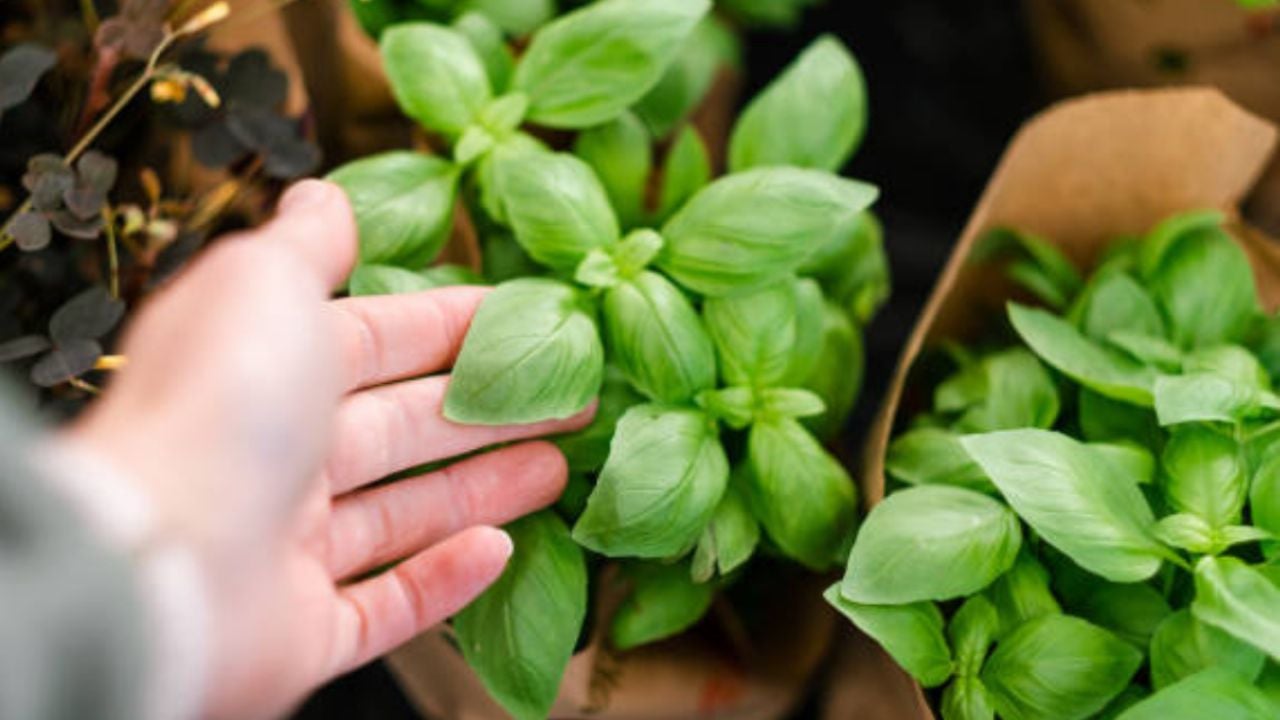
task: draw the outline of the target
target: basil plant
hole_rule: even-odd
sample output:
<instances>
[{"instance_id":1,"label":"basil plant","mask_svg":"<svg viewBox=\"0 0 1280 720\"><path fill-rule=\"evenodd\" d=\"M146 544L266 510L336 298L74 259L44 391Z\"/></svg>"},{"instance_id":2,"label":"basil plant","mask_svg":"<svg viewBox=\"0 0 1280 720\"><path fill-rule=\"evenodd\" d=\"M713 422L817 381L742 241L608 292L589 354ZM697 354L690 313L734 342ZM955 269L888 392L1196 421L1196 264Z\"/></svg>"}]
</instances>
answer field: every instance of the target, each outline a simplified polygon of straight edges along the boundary
<instances>
[{"instance_id":1,"label":"basil plant","mask_svg":"<svg viewBox=\"0 0 1280 720\"><path fill-rule=\"evenodd\" d=\"M518 718L545 717L584 629L591 570L607 560L619 565L630 591L606 627L608 644L621 651L679 633L702 618L719 587L737 579L758 550L822 571L839 565L851 541L856 509L854 481L822 444L840 430L862 382L861 329L889 292L879 225L868 210L878 191L834 174L854 153L866 125L865 88L856 60L834 38L820 38L747 105L729 137L728 174L716 179L704 140L675 113L650 101L705 24L706 0L601 0L541 26L507 74L498 76L478 45L457 29L420 22L391 26L382 33L382 57L403 110L447 146L451 159L400 151L356 161L332 173L351 198L361 238L360 264L347 285L353 294L407 292L455 282L497 282L476 312L454 368L443 411L451 421L475 424L527 423L579 414L599 398L594 422L584 430L557 439L571 466L570 486L556 507L509 525L516 549L502 578L453 621L460 649L498 703ZM448 238L459 199L486 246L480 274L452 266L427 267ZM529 125L573 132L558 152L529 133Z\"/></svg>"},{"instance_id":2,"label":"basil plant","mask_svg":"<svg viewBox=\"0 0 1280 720\"><path fill-rule=\"evenodd\" d=\"M951 348L956 370L934 387L931 411L916 416L888 447L885 467L898 488L870 512L857 536L844 578L826 597L934 695L945 720L1048 718L1280 718L1280 400L1272 386L1280 374L1280 318L1261 311L1249 260L1213 211L1171 217L1144 237L1116 243L1087 280L1045 240L1009 231L994 232L982 249L1009 259L1008 272L1042 307L1011 302L1006 313L1016 342L986 350Z\"/></svg>"}]
</instances>

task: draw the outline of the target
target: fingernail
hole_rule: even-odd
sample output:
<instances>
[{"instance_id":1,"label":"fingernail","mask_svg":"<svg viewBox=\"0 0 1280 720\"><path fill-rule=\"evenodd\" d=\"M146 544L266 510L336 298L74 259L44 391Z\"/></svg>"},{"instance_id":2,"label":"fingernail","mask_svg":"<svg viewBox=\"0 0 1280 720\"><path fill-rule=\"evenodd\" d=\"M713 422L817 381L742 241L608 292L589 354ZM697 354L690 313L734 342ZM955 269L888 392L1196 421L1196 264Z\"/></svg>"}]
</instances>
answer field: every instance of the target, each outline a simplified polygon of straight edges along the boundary
<instances>
[{"instance_id":1,"label":"fingernail","mask_svg":"<svg viewBox=\"0 0 1280 720\"><path fill-rule=\"evenodd\" d=\"M282 213L292 213L322 205L330 197L331 185L324 181L313 179L307 179L294 184L285 192L278 204L278 211Z\"/></svg>"},{"instance_id":2,"label":"fingernail","mask_svg":"<svg viewBox=\"0 0 1280 720\"><path fill-rule=\"evenodd\" d=\"M510 558L514 550L514 546L512 538L506 531L499 529L495 529L497 533L501 538L504 560Z\"/></svg>"}]
</instances>

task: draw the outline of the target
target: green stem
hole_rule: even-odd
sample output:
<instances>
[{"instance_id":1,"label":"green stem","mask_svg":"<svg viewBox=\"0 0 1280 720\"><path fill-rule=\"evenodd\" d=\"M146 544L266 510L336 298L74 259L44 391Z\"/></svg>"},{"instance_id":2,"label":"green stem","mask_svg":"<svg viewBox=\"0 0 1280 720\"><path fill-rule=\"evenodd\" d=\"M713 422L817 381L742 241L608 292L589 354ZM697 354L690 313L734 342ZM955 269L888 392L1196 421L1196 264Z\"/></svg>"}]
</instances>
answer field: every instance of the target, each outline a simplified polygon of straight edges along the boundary
<instances>
[{"instance_id":1,"label":"green stem","mask_svg":"<svg viewBox=\"0 0 1280 720\"><path fill-rule=\"evenodd\" d=\"M96 32L100 19L94 4L94 0L80 0L81 11L83 20L91 35Z\"/></svg>"},{"instance_id":2,"label":"green stem","mask_svg":"<svg viewBox=\"0 0 1280 720\"><path fill-rule=\"evenodd\" d=\"M107 240L107 244L109 275L109 285L112 299L120 300L119 264L119 258L115 228L115 216L109 204L104 204L102 211L104 218L104 227Z\"/></svg>"}]
</instances>

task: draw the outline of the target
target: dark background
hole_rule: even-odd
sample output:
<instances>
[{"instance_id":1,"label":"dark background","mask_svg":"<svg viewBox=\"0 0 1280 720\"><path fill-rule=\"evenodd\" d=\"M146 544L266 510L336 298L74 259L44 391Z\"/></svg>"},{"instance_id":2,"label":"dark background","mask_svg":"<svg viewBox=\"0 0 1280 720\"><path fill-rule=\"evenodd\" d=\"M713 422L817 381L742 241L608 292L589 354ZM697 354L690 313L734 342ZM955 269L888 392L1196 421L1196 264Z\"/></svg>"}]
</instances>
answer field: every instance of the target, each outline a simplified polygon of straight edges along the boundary
<instances>
[{"instance_id":1,"label":"dark background","mask_svg":"<svg viewBox=\"0 0 1280 720\"><path fill-rule=\"evenodd\" d=\"M887 1L828 0L826 4L808 12L801 26L787 33L750 33L744 40L749 85L742 96L749 99L817 35L834 32L851 48L862 66L869 86L870 122L866 139L845 174L877 184L883 193L875 209L882 219L894 285L892 297L867 332L867 379L851 431L860 437L874 412L902 345L950 249L1011 134L1040 104L1020 1L891 0ZM321 690L299 712L294 720L393 720L418 718L383 665L376 663L340 679ZM813 709L805 707L797 716L810 717Z\"/></svg>"}]
</instances>

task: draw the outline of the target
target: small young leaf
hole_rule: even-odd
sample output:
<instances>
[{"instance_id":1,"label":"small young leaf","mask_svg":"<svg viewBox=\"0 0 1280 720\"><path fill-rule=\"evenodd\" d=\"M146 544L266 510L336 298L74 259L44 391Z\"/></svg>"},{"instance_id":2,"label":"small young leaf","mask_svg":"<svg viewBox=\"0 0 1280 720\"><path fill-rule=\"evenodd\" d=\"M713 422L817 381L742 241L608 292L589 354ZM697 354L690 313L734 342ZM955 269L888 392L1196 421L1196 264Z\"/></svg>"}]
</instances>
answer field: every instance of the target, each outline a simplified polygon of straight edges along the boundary
<instances>
[{"instance_id":1,"label":"small young leaf","mask_svg":"<svg viewBox=\"0 0 1280 720\"><path fill-rule=\"evenodd\" d=\"M485 66L467 38L462 34L449 28L429 23L402 23L389 28L383 33L380 44L384 67L395 98L406 114L428 128L452 137L459 136L493 96Z\"/></svg>"},{"instance_id":2,"label":"small young leaf","mask_svg":"<svg viewBox=\"0 0 1280 720\"><path fill-rule=\"evenodd\" d=\"M872 605L853 602L841 594L839 584L834 584L825 591L824 598L857 627L881 645L899 665L909 673L924 687L936 687L950 678L953 668L951 653L943 633L943 618L936 605L930 601L898 605Z\"/></svg>"},{"instance_id":3,"label":"small young leaf","mask_svg":"<svg viewBox=\"0 0 1280 720\"><path fill-rule=\"evenodd\" d=\"M690 400L701 391L712 388L716 379L716 358L712 342L698 315L684 294L661 275L647 271L616 285L606 292L602 308L606 343L611 358L639 391L654 400L676 403Z\"/></svg>"},{"instance_id":4,"label":"small young leaf","mask_svg":"<svg viewBox=\"0 0 1280 720\"><path fill-rule=\"evenodd\" d=\"M748 455L750 478L748 497L754 512L769 536L785 555L813 569L827 569L838 563L844 554L856 520L856 490L852 480L840 462L829 454L814 437L794 419L762 419L752 425L748 439Z\"/></svg>"},{"instance_id":5,"label":"small young leaf","mask_svg":"<svg viewBox=\"0 0 1280 720\"><path fill-rule=\"evenodd\" d=\"M976 386L982 390L980 399L967 408L954 427L959 432L979 432L1030 427L1037 428L1051 428L1059 415L1060 404L1056 386L1045 367L1029 352L1021 348L1013 348L983 357L979 365L983 381Z\"/></svg>"},{"instance_id":6,"label":"small young leaf","mask_svg":"<svg viewBox=\"0 0 1280 720\"><path fill-rule=\"evenodd\" d=\"M594 317L575 288L550 279L526 278L505 282L486 295L474 317L453 370L444 405L444 415L455 422L479 424L518 424L571 416L587 407L602 383L604 355Z\"/></svg>"},{"instance_id":7,"label":"small young leaf","mask_svg":"<svg viewBox=\"0 0 1280 720\"><path fill-rule=\"evenodd\" d=\"M646 191L652 164L650 149L651 139L643 124L632 113L624 112L611 122L580 132L574 146L574 153L592 168L603 185L623 227L632 228L642 223Z\"/></svg>"},{"instance_id":8,"label":"small young leaf","mask_svg":"<svg viewBox=\"0 0 1280 720\"><path fill-rule=\"evenodd\" d=\"M681 284L705 295L720 296L762 286L791 273L815 250L873 202L879 192L871 185L838 177L821 171L784 167L754 169L720 178L699 192L665 224L662 233L667 242L657 263Z\"/></svg>"},{"instance_id":9,"label":"small young leaf","mask_svg":"<svg viewBox=\"0 0 1280 720\"><path fill-rule=\"evenodd\" d=\"M1280 660L1280 615L1275 610L1280 607L1280 588L1260 571L1233 557L1204 557L1196 564L1195 575L1196 597L1190 608L1197 620L1216 627L1264 651L1274 659Z\"/></svg>"},{"instance_id":10,"label":"small young leaf","mask_svg":"<svg viewBox=\"0 0 1280 720\"><path fill-rule=\"evenodd\" d=\"M1135 582L1147 579L1157 572L1167 552L1150 534L1155 519L1138 486L1095 451L1064 435L1050 431L1027 429L967 436L960 442L1004 496L1007 502L1042 538L1089 571L1116 582Z\"/></svg>"},{"instance_id":11,"label":"small young leaf","mask_svg":"<svg viewBox=\"0 0 1280 720\"><path fill-rule=\"evenodd\" d=\"M733 129L729 146L729 170L734 172L765 165L786 165L836 171L849 159L865 131L867 110L865 82L857 62L839 40L830 35L824 35L813 42L745 108Z\"/></svg>"},{"instance_id":12,"label":"small young leaf","mask_svg":"<svg viewBox=\"0 0 1280 720\"><path fill-rule=\"evenodd\" d=\"M351 162L332 172L328 177L344 189L352 205L359 233L361 262L368 264L393 264L410 267L427 265L438 253L451 230L458 173L451 164L439 158L405 151L392 151Z\"/></svg>"},{"instance_id":13,"label":"small young leaf","mask_svg":"<svg viewBox=\"0 0 1280 720\"><path fill-rule=\"evenodd\" d=\"M995 714L989 694L978 677L957 677L945 690L942 697L941 712L943 720L994 720Z\"/></svg>"},{"instance_id":14,"label":"small young leaf","mask_svg":"<svg viewBox=\"0 0 1280 720\"><path fill-rule=\"evenodd\" d=\"M946 600L979 592L1013 565L1023 538L1016 515L995 499L970 490L942 485L922 485L893 493L871 510L859 531L849 559L841 593L857 603L893 604L930 600Z\"/></svg>"},{"instance_id":15,"label":"small young leaf","mask_svg":"<svg viewBox=\"0 0 1280 720\"><path fill-rule=\"evenodd\" d=\"M691 567L691 577L696 582L707 582L717 573L722 577L727 576L748 561L754 552L759 540L759 526L738 486L739 480L732 478L710 521L704 529L696 546Z\"/></svg>"},{"instance_id":16,"label":"small young leaf","mask_svg":"<svg viewBox=\"0 0 1280 720\"><path fill-rule=\"evenodd\" d=\"M454 618L453 627L467 663L492 695L509 713L521 720L546 717L558 693L560 682L581 632L587 604L587 577L584 555L554 512L544 511L514 522L506 528L512 539L515 550L500 578Z\"/></svg>"},{"instance_id":17,"label":"small young leaf","mask_svg":"<svg viewBox=\"0 0 1280 720\"><path fill-rule=\"evenodd\" d=\"M623 576L631 582L631 591L618 608L610 626L610 642L616 648L623 651L678 634L696 623L705 613L712 601L714 589L710 584L692 582L687 565L682 563L664 564L654 562L628 563L624 568Z\"/></svg>"},{"instance_id":18,"label":"small young leaf","mask_svg":"<svg viewBox=\"0 0 1280 720\"><path fill-rule=\"evenodd\" d=\"M495 179L507 219L522 247L536 260L556 270L573 271L589 251L616 243L620 235L618 224L603 187L588 165L570 154L530 153L501 154L495 161Z\"/></svg>"},{"instance_id":19,"label":"small young leaf","mask_svg":"<svg viewBox=\"0 0 1280 720\"><path fill-rule=\"evenodd\" d=\"M1214 528L1205 520L1198 515L1190 513L1177 513L1160 519L1154 529L1154 536L1168 546L1199 554L1213 554L1217 551Z\"/></svg>"},{"instance_id":20,"label":"small young leaf","mask_svg":"<svg viewBox=\"0 0 1280 720\"><path fill-rule=\"evenodd\" d=\"M125 303L119 299L113 298L105 287L97 285L79 293L61 306L54 314L49 323L50 336L56 345L63 345L70 341L84 339L96 340L107 334L119 323L125 312Z\"/></svg>"},{"instance_id":21,"label":"small young leaf","mask_svg":"<svg viewBox=\"0 0 1280 720\"><path fill-rule=\"evenodd\" d=\"M1202 518L1214 529L1239 522L1249 488L1249 483L1238 443L1232 438L1209 427L1201 425L1187 425L1178 427L1171 435L1163 451L1162 466L1164 470L1163 493L1169 505L1177 511L1194 514Z\"/></svg>"},{"instance_id":22,"label":"small young leaf","mask_svg":"<svg viewBox=\"0 0 1280 720\"><path fill-rule=\"evenodd\" d=\"M1186 608L1169 614L1155 629L1150 642L1150 663L1152 684L1158 690L1210 667L1229 668L1251 682L1259 676L1266 661L1266 655L1257 648L1199 620Z\"/></svg>"},{"instance_id":23,"label":"small young leaf","mask_svg":"<svg viewBox=\"0 0 1280 720\"><path fill-rule=\"evenodd\" d=\"M1056 309L1065 308L1080 291L1083 283L1078 270L1058 248L1040 236L1008 228L997 228L988 232L978 244L972 257L973 262L985 262L995 257L1006 256L1012 258L1007 271L1011 277L1043 302Z\"/></svg>"},{"instance_id":24,"label":"small young leaf","mask_svg":"<svg viewBox=\"0 0 1280 720\"><path fill-rule=\"evenodd\" d=\"M1051 717L1057 720L1082 720L1099 711L1126 687L1142 663L1143 654L1110 633L1083 620L1065 615L1045 615L1024 624L1001 640L984 667L980 676L1000 717L1006 720L1028 720Z\"/></svg>"},{"instance_id":25,"label":"small young leaf","mask_svg":"<svg viewBox=\"0 0 1280 720\"><path fill-rule=\"evenodd\" d=\"M961 445L959 436L950 430L939 428L921 427L896 436L889 446L885 460L886 471L895 479L914 485L926 485L930 484L951 485L978 491L994 493L995 487Z\"/></svg>"},{"instance_id":26,"label":"small young leaf","mask_svg":"<svg viewBox=\"0 0 1280 720\"><path fill-rule=\"evenodd\" d=\"M1024 549L1019 554L1013 566L986 589L985 594L996 609L1001 622L1000 635L1006 634L1025 622L1043 615L1061 613L1061 608L1050 590L1049 574L1036 558Z\"/></svg>"},{"instance_id":27,"label":"small young leaf","mask_svg":"<svg viewBox=\"0 0 1280 720\"><path fill-rule=\"evenodd\" d=\"M761 417L804 418L819 415L826 411L825 405L817 395L806 390L794 388L766 388L758 391L758 407L757 414Z\"/></svg>"},{"instance_id":28,"label":"small young leaf","mask_svg":"<svg viewBox=\"0 0 1280 720\"><path fill-rule=\"evenodd\" d=\"M690 125L681 129L667 154L663 168L657 221L664 221L707 184L711 176L710 160L707 149L696 129Z\"/></svg>"},{"instance_id":29,"label":"small young leaf","mask_svg":"<svg viewBox=\"0 0 1280 720\"><path fill-rule=\"evenodd\" d=\"M947 629L947 635L956 658L957 676L976 676L980 671L986 658L988 649L1000 634L1001 621L995 606L982 595L974 595L965 601L952 617Z\"/></svg>"},{"instance_id":30,"label":"small young leaf","mask_svg":"<svg viewBox=\"0 0 1280 720\"><path fill-rule=\"evenodd\" d=\"M1179 234L1163 252L1146 276L1150 290L1171 321L1173 338L1184 347L1190 348L1213 344L1238 342L1244 337L1259 309L1253 273L1248 259L1239 245L1220 227L1209 227ZM1223 282L1205 282L1205 278L1231 279Z\"/></svg>"},{"instance_id":31,"label":"small young leaf","mask_svg":"<svg viewBox=\"0 0 1280 720\"><path fill-rule=\"evenodd\" d=\"M1263 693L1237 674L1225 668L1209 668L1162 689L1148 698L1137 703L1118 716L1116 720L1201 720L1208 717L1217 720L1270 720L1276 717L1277 706Z\"/></svg>"},{"instance_id":32,"label":"small young leaf","mask_svg":"<svg viewBox=\"0 0 1280 720\"><path fill-rule=\"evenodd\" d=\"M710 0L604 0L569 13L538 30L518 64L512 85L527 94L531 102L529 117L534 123L557 128L584 128L608 121L638 100L656 84L676 56L684 40L710 7Z\"/></svg>"},{"instance_id":33,"label":"small young leaf","mask_svg":"<svg viewBox=\"0 0 1280 720\"><path fill-rule=\"evenodd\" d=\"M675 556L692 548L718 505L728 481L729 465L714 422L700 411L660 405L648 404L631 407L618 422L609 453L587 507L573 529L574 540L591 550L612 557L665 558Z\"/></svg>"}]
</instances>

